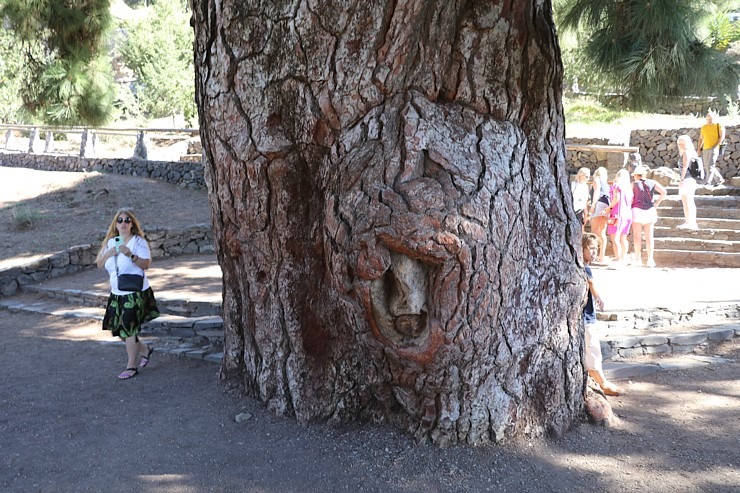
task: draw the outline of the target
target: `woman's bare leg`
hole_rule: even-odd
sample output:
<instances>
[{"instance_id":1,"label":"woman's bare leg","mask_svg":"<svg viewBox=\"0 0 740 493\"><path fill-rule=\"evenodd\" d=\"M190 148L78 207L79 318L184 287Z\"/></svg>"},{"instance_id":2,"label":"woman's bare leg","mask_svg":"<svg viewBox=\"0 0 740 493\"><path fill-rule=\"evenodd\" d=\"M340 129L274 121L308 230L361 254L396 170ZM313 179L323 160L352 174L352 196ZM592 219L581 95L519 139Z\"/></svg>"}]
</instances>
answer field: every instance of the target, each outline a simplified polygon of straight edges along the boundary
<instances>
[{"instance_id":1,"label":"woman's bare leg","mask_svg":"<svg viewBox=\"0 0 740 493\"><path fill-rule=\"evenodd\" d=\"M653 266L654 264L653 254L654 250L654 240L653 236L654 228L654 223L652 223L644 226L645 238L646 247L647 255L647 266Z\"/></svg>"},{"instance_id":2,"label":"woman's bare leg","mask_svg":"<svg viewBox=\"0 0 740 493\"><path fill-rule=\"evenodd\" d=\"M633 237L634 249L635 260L638 264L642 264L642 254L641 250L642 246L642 237L643 225L639 223L633 223L632 226Z\"/></svg>"},{"instance_id":3,"label":"woman's bare leg","mask_svg":"<svg viewBox=\"0 0 740 493\"><path fill-rule=\"evenodd\" d=\"M618 232L610 236L612 243L612 247L614 256L616 261L622 260L622 245L621 241L619 237L619 233Z\"/></svg>"}]
</instances>

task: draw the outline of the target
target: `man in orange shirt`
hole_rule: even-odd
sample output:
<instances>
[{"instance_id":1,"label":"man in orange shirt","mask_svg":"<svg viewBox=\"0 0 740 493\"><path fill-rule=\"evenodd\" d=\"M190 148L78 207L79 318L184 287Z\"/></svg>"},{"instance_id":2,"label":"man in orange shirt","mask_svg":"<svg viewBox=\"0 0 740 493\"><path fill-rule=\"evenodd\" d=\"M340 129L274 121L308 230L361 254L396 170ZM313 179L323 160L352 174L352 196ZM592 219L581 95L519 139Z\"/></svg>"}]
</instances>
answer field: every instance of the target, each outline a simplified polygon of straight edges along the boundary
<instances>
[{"instance_id":1,"label":"man in orange shirt","mask_svg":"<svg viewBox=\"0 0 740 493\"><path fill-rule=\"evenodd\" d=\"M716 175L719 179L718 184L722 185L724 180L716 168L716 162L719 156L720 145L725 141L725 128L719 123L713 123L717 115L710 111L706 116L706 124L701 127L698 149L700 150L703 163L705 180L706 184L711 186L713 178Z\"/></svg>"}]
</instances>

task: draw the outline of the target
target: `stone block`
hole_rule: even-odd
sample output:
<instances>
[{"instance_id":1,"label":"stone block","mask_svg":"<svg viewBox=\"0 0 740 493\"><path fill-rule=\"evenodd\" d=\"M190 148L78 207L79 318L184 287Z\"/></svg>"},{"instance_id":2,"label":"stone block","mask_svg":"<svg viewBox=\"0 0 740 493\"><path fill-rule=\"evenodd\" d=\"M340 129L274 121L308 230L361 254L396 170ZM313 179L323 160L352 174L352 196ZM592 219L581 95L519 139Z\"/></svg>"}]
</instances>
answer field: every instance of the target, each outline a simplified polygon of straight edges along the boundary
<instances>
[{"instance_id":1,"label":"stone block","mask_svg":"<svg viewBox=\"0 0 740 493\"><path fill-rule=\"evenodd\" d=\"M173 336L186 338L195 337L195 330L187 328L179 327L171 327L168 332Z\"/></svg>"},{"instance_id":2,"label":"stone block","mask_svg":"<svg viewBox=\"0 0 740 493\"><path fill-rule=\"evenodd\" d=\"M18 290L19 286L15 279L10 281L2 283L0 286L0 294L4 297L8 297L14 295Z\"/></svg>"},{"instance_id":3,"label":"stone block","mask_svg":"<svg viewBox=\"0 0 740 493\"><path fill-rule=\"evenodd\" d=\"M683 334L673 335L669 337L670 343L672 345L688 345L695 346L704 342L708 339L707 333L695 333L693 334Z\"/></svg>"},{"instance_id":4,"label":"stone block","mask_svg":"<svg viewBox=\"0 0 740 493\"><path fill-rule=\"evenodd\" d=\"M195 350L191 350L186 352L185 355L186 357L194 359L202 359L206 356L207 350L201 349L197 349Z\"/></svg>"},{"instance_id":5,"label":"stone block","mask_svg":"<svg viewBox=\"0 0 740 493\"><path fill-rule=\"evenodd\" d=\"M635 348L629 348L619 349L619 355L626 358L635 357L644 355L644 349L641 347L637 347Z\"/></svg>"},{"instance_id":6,"label":"stone block","mask_svg":"<svg viewBox=\"0 0 740 493\"><path fill-rule=\"evenodd\" d=\"M167 303L167 312L171 314L183 316L187 316L191 311L188 307L177 305L171 303ZM164 303L161 304L164 305Z\"/></svg>"},{"instance_id":7,"label":"stone block","mask_svg":"<svg viewBox=\"0 0 740 493\"><path fill-rule=\"evenodd\" d=\"M681 353L679 354L689 353L693 352L696 346L694 345L679 345L675 344L671 346L674 353Z\"/></svg>"},{"instance_id":8,"label":"stone block","mask_svg":"<svg viewBox=\"0 0 740 493\"><path fill-rule=\"evenodd\" d=\"M668 344L662 344L664 345L648 346L644 347L645 354L666 354L672 352L672 347Z\"/></svg>"},{"instance_id":9,"label":"stone block","mask_svg":"<svg viewBox=\"0 0 740 493\"><path fill-rule=\"evenodd\" d=\"M192 351L192 349L188 347L180 347L182 348L177 348L167 351L170 353L176 355L180 355L185 354L190 351Z\"/></svg>"},{"instance_id":10,"label":"stone block","mask_svg":"<svg viewBox=\"0 0 740 493\"><path fill-rule=\"evenodd\" d=\"M639 337L640 344L643 346L656 346L668 344L668 337L660 335L651 335Z\"/></svg>"},{"instance_id":11,"label":"stone block","mask_svg":"<svg viewBox=\"0 0 740 493\"><path fill-rule=\"evenodd\" d=\"M602 358L606 360L611 358L618 354L617 350L611 346L607 341L601 341L600 344L602 354Z\"/></svg>"},{"instance_id":12,"label":"stone block","mask_svg":"<svg viewBox=\"0 0 740 493\"><path fill-rule=\"evenodd\" d=\"M640 341L638 337L622 337L620 338L616 338L609 340L610 344L614 347L620 348L629 348L638 347L641 345Z\"/></svg>"},{"instance_id":13,"label":"stone block","mask_svg":"<svg viewBox=\"0 0 740 493\"><path fill-rule=\"evenodd\" d=\"M221 362L222 364L223 356L223 352L217 352L219 353L214 353L206 355L204 359L206 361L207 361L220 364Z\"/></svg>"},{"instance_id":14,"label":"stone block","mask_svg":"<svg viewBox=\"0 0 740 493\"><path fill-rule=\"evenodd\" d=\"M709 340L716 341L725 341L733 339L735 336L735 329L731 328L727 328L723 329L711 329L706 332Z\"/></svg>"},{"instance_id":15,"label":"stone block","mask_svg":"<svg viewBox=\"0 0 740 493\"><path fill-rule=\"evenodd\" d=\"M210 340L217 339L224 339L224 330L196 330L196 335L206 338Z\"/></svg>"},{"instance_id":16,"label":"stone block","mask_svg":"<svg viewBox=\"0 0 740 493\"><path fill-rule=\"evenodd\" d=\"M199 330L223 330L223 321L221 317L215 316L211 316L209 317L205 317L199 320L194 323L194 327Z\"/></svg>"},{"instance_id":17,"label":"stone block","mask_svg":"<svg viewBox=\"0 0 740 493\"><path fill-rule=\"evenodd\" d=\"M198 247L196 243L194 242L190 242L184 246L182 250L184 254L193 254L198 253Z\"/></svg>"}]
</instances>

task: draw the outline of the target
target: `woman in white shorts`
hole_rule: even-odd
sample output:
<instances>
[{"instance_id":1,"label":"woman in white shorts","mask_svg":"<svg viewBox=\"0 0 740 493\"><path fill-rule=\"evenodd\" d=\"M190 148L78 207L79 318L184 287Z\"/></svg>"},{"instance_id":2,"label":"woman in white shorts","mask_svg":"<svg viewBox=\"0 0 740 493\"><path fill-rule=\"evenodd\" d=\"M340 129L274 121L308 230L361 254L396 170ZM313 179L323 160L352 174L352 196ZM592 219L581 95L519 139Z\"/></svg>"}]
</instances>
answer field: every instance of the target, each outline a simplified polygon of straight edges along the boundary
<instances>
[{"instance_id":1,"label":"woman in white shorts","mask_svg":"<svg viewBox=\"0 0 740 493\"><path fill-rule=\"evenodd\" d=\"M646 178L649 169L642 165L636 167L632 174L634 178L632 208L633 221L632 225L635 259L637 263L642 264L642 238L644 233L647 255L647 267L654 267L654 226L657 220L657 208L662 202L666 195L666 189L656 181ZM660 194L656 202L652 197L656 190Z\"/></svg>"},{"instance_id":2,"label":"woman in white shorts","mask_svg":"<svg viewBox=\"0 0 740 493\"><path fill-rule=\"evenodd\" d=\"M697 181L689 172L689 165L692 160L696 159L700 159L697 152L694 147L690 136L686 135L680 135L677 140L677 145L679 152L679 158L678 167L680 175L679 192L682 202L685 222L677 228L694 230L698 229L697 220L697 211L694 197L697 186ZM704 166L700 161L699 166Z\"/></svg>"}]
</instances>

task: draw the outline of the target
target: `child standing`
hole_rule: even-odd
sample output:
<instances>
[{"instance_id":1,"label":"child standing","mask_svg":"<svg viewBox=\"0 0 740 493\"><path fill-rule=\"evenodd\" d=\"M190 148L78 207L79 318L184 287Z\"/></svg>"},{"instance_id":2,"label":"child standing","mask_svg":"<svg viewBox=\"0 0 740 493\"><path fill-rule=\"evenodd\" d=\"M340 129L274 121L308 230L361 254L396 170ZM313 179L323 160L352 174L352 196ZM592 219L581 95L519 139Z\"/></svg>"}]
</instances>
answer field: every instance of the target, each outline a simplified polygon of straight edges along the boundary
<instances>
[{"instance_id":1,"label":"child standing","mask_svg":"<svg viewBox=\"0 0 740 493\"><path fill-rule=\"evenodd\" d=\"M600 387L605 395L618 396L624 393L623 389L607 380L603 372L600 342L597 332L596 307L603 311L604 304L594 283L592 272L589 265L599 252L599 241L597 235L586 233L582 238L583 257L588 284L587 301L583 311L583 317L585 329L585 366L588 373Z\"/></svg>"}]
</instances>

